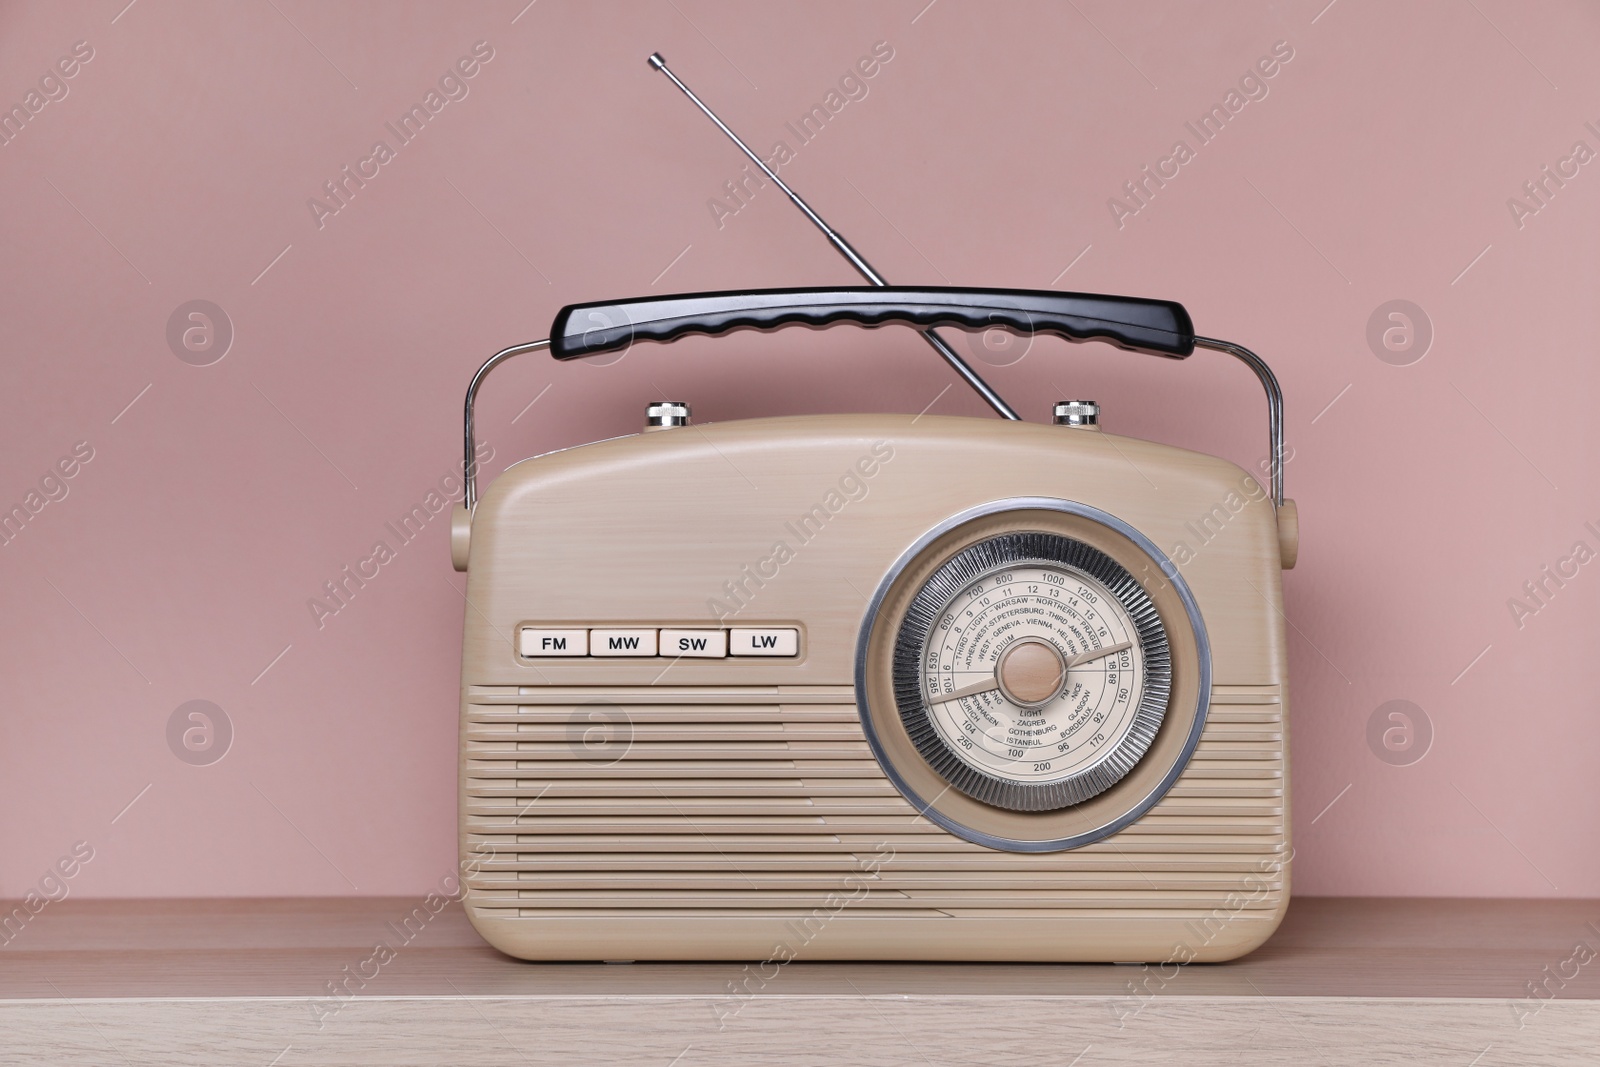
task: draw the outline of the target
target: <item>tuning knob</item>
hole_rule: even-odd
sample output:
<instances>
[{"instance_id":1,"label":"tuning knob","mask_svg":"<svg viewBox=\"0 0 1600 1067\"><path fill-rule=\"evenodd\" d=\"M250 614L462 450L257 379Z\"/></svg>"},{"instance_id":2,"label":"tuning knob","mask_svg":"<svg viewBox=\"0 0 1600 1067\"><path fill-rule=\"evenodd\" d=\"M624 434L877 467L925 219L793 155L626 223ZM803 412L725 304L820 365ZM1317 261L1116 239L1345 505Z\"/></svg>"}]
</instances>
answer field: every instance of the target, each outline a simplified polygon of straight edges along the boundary
<instances>
[{"instance_id":1,"label":"tuning knob","mask_svg":"<svg viewBox=\"0 0 1600 1067\"><path fill-rule=\"evenodd\" d=\"M1098 428L1099 405L1095 402L1083 400L1069 400L1056 403L1053 412L1053 420L1055 424L1073 427Z\"/></svg>"},{"instance_id":2,"label":"tuning knob","mask_svg":"<svg viewBox=\"0 0 1600 1067\"><path fill-rule=\"evenodd\" d=\"M691 407L686 402L659 401L646 406L646 430L680 427L690 425Z\"/></svg>"}]
</instances>

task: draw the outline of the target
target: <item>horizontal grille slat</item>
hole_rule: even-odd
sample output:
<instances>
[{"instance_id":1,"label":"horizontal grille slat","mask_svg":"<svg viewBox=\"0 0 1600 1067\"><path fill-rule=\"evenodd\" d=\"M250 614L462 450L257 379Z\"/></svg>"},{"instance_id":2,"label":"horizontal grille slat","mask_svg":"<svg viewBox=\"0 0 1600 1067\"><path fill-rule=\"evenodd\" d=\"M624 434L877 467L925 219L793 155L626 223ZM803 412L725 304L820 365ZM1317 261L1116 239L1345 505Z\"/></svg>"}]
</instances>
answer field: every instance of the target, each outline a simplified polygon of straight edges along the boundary
<instances>
[{"instance_id":1,"label":"horizontal grille slat","mask_svg":"<svg viewBox=\"0 0 1600 1067\"><path fill-rule=\"evenodd\" d=\"M701 853L711 849L719 853L804 852L815 851L839 854L868 853L879 846L894 847L897 857L942 856L959 853L985 857L1004 855L943 833L873 835L829 832L822 826L817 833L794 833L792 826L787 833L754 834L657 833L633 835L611 834L570 835L566 834L473 833L471 842L496 854L656 853L661 852ZM1122 863L1130 856L1177 857L1203 850L1224 860L1234 855L1256 857L1281 851L1282 846L1258 837L1214 835L1205 841L1177 835L1150 835L1143 838L1096 842L1072 851L1071 856L1111 855Z\"/></svg>"},{"instance_id":2,"label":"horizontal grille slat","mask_svg":"<svg viewBox=\"0 0 1600 1067\"><path fill-rule=\"evenodd\" d=\"M855 706L754 704L696 705L692 706L598 703L587 704L490 706L471 705L468 721L475 726L474 732L489 733L492 726L497 736L514 736L525 728L529 732L548 726L570 727L575 724L602 724L608 714L614 714L638 728L652 724L717 724L737 728L745 724L771 723L786 727L814 723L860 723ZM518 730L506 730L514 724Z\"/></svg>"},{"instance_id":3,"label":"horizontal grille slat","mask_svg":"<svg viewBox=\"0 0 1600 1067\"><path fill-rule=\"evenodd\" d=\"M629 778L705 778L711 775L744 779L818 777L859 778L882 778L875 762L870 760L800 760L794 759L705 761L619 760L608 765L602 760L568 761L470 761L472 777L486 781L500 778L540 780L586 779L617 782L620 786Z\"/></svg>"},{"instance_id":4,"label":"horizontal grille slat","mask_svg":"<svg viewBox=\"0 0 1600 1067\"><path fill-rule=\"evenodd\" d=\"M671 893L692 890L723 890L736 883L742 890L850 890L859 886L875 893L945 890L984 895L1061 891L1061 871L1007 871L1003 880L1005 890L997 889L995 871L897 871L894 875L864 876L857 872L799 871L642 871L568 872L539 870L507 872L500 878L486 876L476 883L484 887L537 883L538 892L592 891L601 895L630 891ZM1166 871L1158 887L1145 871L1072 871L1074 888L1102 890L1119 889L1142 891L1156 888L1213 891L1220 887L1233 889L1240 880L1235 872Z\"/></svg>"},{"instance_id":5,"label":"horizontal grille slat","mask_svg":"<svg viewBox=\"0 0 1600 1067\"><path fill-rule=\"evenodd\" d=\"M820 871L859 872L876 858L870 849L854 854L837 846L827 851L615 853L602 858L587 853L505 852L480 864L483 872L543 872L553 875L580 872L809 872ZM1095 872L1158 871L1246 873L1258 870L1259 857L1248 855L1218 855L1197 856L1143 855L1135 860L1113 854L1030 856L994 853L952 855L938 852L912 853L896 850L891 864L895 872ZM885 883L895 880L884 874Z\"/></svg>"},{"instance_id":6,"label":"horizontal grille slat","mask_svg":"<svg viewBox=\"0 0 1600 1067\"><path fill-rule=\"evenodd\" d=\"M799 721L765 720L644 720L632 718L622 724L584 721L581 717L576 721L533 722L518 720L514 730L505 725L483 726L468 733L474 751L526 751L553 744L569 746L575 741L592 745L600 742L632 744L687 742L698 744L761 743L776 741L854 741L861 737L857 719L822 719Z\"/></svg>"},{"instance_id":7,"label":"horizontal grille slat","mask_svg":"<svg viewBox=\"0 0 1600 1067\"><path fill-rule=\"evenodd\" d=\"M749 807L716 802L727 811L708 811L694 818L682 813L641 815L628 803L611 806L623 810L609 814L595 813L593 804L583 803L576 806L585 814L571 814L564 818L548 815L515 817L515 811L523 805L510 805L490 811L474 806L468 814L506 814L500 826L533 829L543 833L693 833L792 832L921 833L943 835L945 831L914 814L865 815L847 812L814 817L779 812L767 816L750 814ZM1151 815L1119 831L1119 836L1190 834L1216 835L1281 834L1281 822L1269 816L1257 818L1236 817L1226 820L1173 816ZM470 833L496 833L495 823L468 819ZM671 805L660 806L671 812Z\"/></svg>"},{"instance_id":8,"label":"horizontal grille slat","mask_svg":"<svg viewBox=\"0 0 1600 1067\"><path fill-rule=\"evenodd\" d=\"M748 888L734 891L641 889L569 892L533 890L505 890L517 896L505 899L505 906L551 908L646 908L785 907L806 910L824 906L829 894L852 896L847 909L918 906L932 908L1058 908L1069 902L1078 906L1116 908L1158 907L1227 908L1234 888L1212 890L1125 888L1110 886L1096 890L1057 886L1044 890L886 890L861 893L842 883L836 887L814 892ZM1270 892L1277 887L1269 883L1259 890L1260 902L1244 905L1271 908ZM475 906L487 906L491 901L480 898ZM503 892L485 889L482 894Z\"/></svg>"},{"instance_id":9,"label":"horizontal grille slat","mask_svg":"<svg viewBox=\"0 0 1600 1067\"><path fill-rule=\"evenodd\" d=\"M1126 920L1131 909L1119 905L1107 906L1087 902L1075 907L1022 906L990 907L947 906L943 907L910 907L903 903L874 906L871 919L925 919L1094 920ZM649 919L698 918L715 922L727 919L727 906L689 907L667 909L610 907L603 909L501 906L474 906L475 913L487 917L513 916L534 921ZM1236 909L1225 900L1220 903L1175 907L1139 907L1138 914L1144 918L1188 920L1199 932L1201 923L1216 923L1219 917L1270 917L1272 909L1259 905ZM799 931L823 921L836 905L812 900L810 906L794 907L751 906L737 909L737 918L776 920L787 923L790 930Z\"/></svg>"},{"instance_id":10,"label":"horizontal grille slat","mask_svg":"<svg viewBox=\"0 0 1600 1067\"><path fill-rule=\"evenodd\" d=\"M598 703L672 704L686 706L747 703L751 704L808 703L854 707L854 692L852 686L721 686L715 687L643 686L598 687L566 686L472 686L467 689L468 703L478 705L511 704L560 704L588 706Z\"/></svg>"},{"instance_id":11,"label":"horizontal grille slat","mask_svg":"<svg viewBox=\"0 0 1600 1067\"><path fill-rule=\"evenodd\" d=\"M724 803L726 798L766 799L780 797L815 808L810 798L843 798L900 797L892 784L881 778L850 776L797 778L791 768L785 777L757 779L691 777L658 779L626 777L611 779L586 778L540 782L541 804L548 808L556 801L583 798L584 809L597 812L615 809L618 805L592 802L614 797L647 802L642 805L630 804L630 809L643 806L651 810L685 810L699 810L699 798ZM473 789L474 796L519 795L527 791L525 780L496 786L483 785Z\"/></svg>"},{"instance_id":12,"label":"horizontal grille slat","mask_svg":"<svg viewBox=\"0 0 1600 1067\"><path fill-rule=\"evenodd\" d=\"M846 741L784 740L733 742L653 742L622 738L615 740L589 738L589 748L582 741L524 744L508 755L518 760L569 760L606 765L622 760L676 759L700 762L718 760L871 759L870 749L864 740Z\"/></svg>"}]
</instances>

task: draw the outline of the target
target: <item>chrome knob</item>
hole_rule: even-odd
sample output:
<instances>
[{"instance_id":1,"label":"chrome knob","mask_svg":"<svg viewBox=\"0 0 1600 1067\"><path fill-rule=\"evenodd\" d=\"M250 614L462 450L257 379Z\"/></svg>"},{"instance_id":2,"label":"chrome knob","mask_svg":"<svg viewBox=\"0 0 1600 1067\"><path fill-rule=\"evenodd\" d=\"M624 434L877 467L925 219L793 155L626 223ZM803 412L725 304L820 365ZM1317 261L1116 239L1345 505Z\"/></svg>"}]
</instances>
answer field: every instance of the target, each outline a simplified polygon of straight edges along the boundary
<instances>
[{"instance_id":1,"label":"chrome knob","mask_svg":"<svg viewBox=\"0 0 1600 1067\"><path fill-rule=\"evenodd\" d=\"M1069 400L1056 403L1054 407L1053 420L1055 424L1076 427L1096 427L1098 423L1099 407L1096 401Z\"/></svg>"},{"instance_id":2,"label":"chrome knob","mask_svg":"<svg viewBox=\"0 0 1600 1067\"><path fill-rule=\"evenodd\" d=\"M691 408L687 402L659 401L646 406L646 429L667 428L687 426L690 422Z\"/></svg>"}]
</instances>

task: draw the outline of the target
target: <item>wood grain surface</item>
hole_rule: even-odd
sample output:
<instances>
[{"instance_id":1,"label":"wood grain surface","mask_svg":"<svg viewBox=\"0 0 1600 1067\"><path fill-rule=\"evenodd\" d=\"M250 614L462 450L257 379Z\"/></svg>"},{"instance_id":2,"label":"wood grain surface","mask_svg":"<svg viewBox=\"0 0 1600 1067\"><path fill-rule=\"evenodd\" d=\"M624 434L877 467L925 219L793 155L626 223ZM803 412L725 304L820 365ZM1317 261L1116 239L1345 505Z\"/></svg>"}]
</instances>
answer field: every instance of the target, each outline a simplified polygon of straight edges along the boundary
<instances>
[{"instance_id":1,"label":"wood grain surface","mask_svg":"<svg viewBox=\"0 0 1600 1067\"><path fill-rule=\"evenodd\" d=\"M505 958L478 939L454 902L406 940L398 928L418 901L388 899L62 902L48 906L0 949L0 1062L11 1063L248 1064L614 1063L691 1064L908 1063L1320 1063L1559 1064L1591 1062L1600 1034L1600 961L1577 948L1600 945L1600 901L1295 900L1280 931L1259 952L1237 962L1169 969L1089 965L792 964L764 968L732 964L532 964ZM381 942L393 956L372 963Z\"/></svg>"}]
</instances>

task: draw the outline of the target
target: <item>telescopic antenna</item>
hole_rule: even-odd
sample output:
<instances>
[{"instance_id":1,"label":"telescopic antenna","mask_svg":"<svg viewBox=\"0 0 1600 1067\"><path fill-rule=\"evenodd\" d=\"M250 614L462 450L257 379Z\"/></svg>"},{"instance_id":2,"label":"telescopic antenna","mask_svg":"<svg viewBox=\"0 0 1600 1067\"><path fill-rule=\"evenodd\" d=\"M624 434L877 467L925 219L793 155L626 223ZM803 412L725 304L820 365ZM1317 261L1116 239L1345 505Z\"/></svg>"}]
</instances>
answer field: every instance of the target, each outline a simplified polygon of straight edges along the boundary
<instances>
[{"instance_id":1,"label":"telescopic antenna","mask_svg":"<svg viewBox=\"0 0 1600 1067\"><path fill-rule=\"evenodd\" d=\"M886 287L889 283L839 234L835 231L796 193L667 67L661 55L657 52L648 58L649 65L660 71L744 153L793 203L823 234L839 253L871 284L878 287ZM932 327L923 327L918 330L931 347L1004 419L1021 421L1019 416L949 345Z\"/></svg>"}]
</instances>

